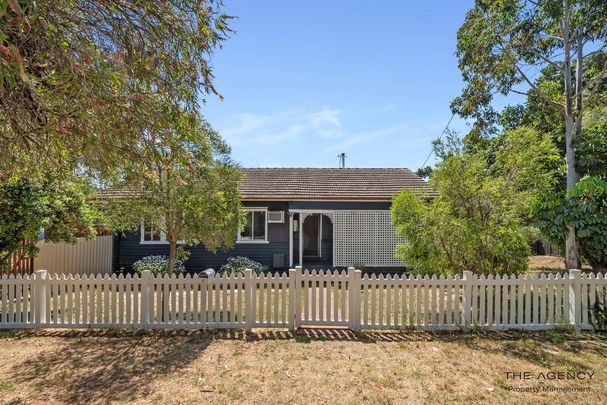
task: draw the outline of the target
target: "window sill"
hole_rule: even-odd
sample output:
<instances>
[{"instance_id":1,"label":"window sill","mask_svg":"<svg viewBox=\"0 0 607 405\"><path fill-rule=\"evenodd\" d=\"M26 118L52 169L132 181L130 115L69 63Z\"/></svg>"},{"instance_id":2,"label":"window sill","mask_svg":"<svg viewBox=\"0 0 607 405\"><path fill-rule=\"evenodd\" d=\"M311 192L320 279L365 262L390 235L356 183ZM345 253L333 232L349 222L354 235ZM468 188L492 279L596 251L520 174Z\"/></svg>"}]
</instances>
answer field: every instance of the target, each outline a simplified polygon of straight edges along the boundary
<instances>
[{"instance_id":1,"label":"window sill","mask_svg":"<svg viewBox=\"0 0 607 405\"><path fill-rule=\"evenodd\" d=\"M269 244L270 242L266 240L237 240L236 243L239 244Z\"/></svg>"},{"instance_id":2,"label":"window sill","mask_svg":"<svg viewBox=\"0 0 607 405\"><path fill-rule=\"evenodd\" d=\"M139 243L143 245L167 245L170 244L166 241L140 241ZM185 242L183 241L177 241L176 243L179 245L185 244Z\"/></svg>"}]
</instances>

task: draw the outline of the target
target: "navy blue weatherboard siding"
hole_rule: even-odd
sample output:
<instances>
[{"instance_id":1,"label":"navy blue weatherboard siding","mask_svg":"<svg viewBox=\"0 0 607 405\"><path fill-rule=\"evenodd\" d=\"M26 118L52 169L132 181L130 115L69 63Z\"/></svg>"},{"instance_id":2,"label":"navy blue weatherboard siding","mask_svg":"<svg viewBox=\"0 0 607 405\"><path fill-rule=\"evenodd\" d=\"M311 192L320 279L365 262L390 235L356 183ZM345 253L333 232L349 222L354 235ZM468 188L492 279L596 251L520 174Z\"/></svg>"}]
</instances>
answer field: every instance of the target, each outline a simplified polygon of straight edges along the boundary
<instances>
[{"instance_id":1,"label":"navy blue weatherboard siding","mask_svg":"<svg viewBox=\"0 0 607 405\"><path fill-rule=\"evenodd\" d=\"M288 266L289 252L289 224L288 215L285 215L285 223L268 223L268 243L236 243L233 249L212 253L206 250L202 245L187 247L191 254L185 265L188 272L199 272L210 267L218 270L230 257L241 256L248 257L272 268L274 254L285 254L285 265ZM168 244L141 244L139 232L115 235L114 246L114 266L115 272L121 270L130 271L134 262L143 257L150 255L168 255ZM243 201L243 207L266 207L272 211L286 211L290 209L317 209L322 210L359 209L384 210L390 208L390 202L307 201ZM321 239L322 253L322 260L330 262L332 257L332 225L328 219L324 217L323 224L323 234ZM294 261L298 262L299 233L294 233L293 242L294 246L293 253Z\"/></svg>"},{"instance_id":2,"label":"navy blue weatherboard siding","mask_svg":"<svg viewBox=\"0 0 607 405\"><path fill-rule=\"evenodd\" d=\"M217 270L221 265L225 263L229 257L238 256L243 256L248 257L261 263L268 266L272 265L273 254L278 253L285 254L288 261L288 240L284 241L276 241L265 244L236 244L234 248L228 251L219 251L214 254L208 251L201 245L186 248L191 252L189 259L185 262L187 272L199 272L207 268L211 267ZM122 267L125 271L130 271L132 265L136 260L149 255L168 255L168 244L140 244L140 233L128 233L119 237L117 268L119 271ZM271 228L284 224L268 224L269 235L272 235Z\"/></svg>"}]
</instances>

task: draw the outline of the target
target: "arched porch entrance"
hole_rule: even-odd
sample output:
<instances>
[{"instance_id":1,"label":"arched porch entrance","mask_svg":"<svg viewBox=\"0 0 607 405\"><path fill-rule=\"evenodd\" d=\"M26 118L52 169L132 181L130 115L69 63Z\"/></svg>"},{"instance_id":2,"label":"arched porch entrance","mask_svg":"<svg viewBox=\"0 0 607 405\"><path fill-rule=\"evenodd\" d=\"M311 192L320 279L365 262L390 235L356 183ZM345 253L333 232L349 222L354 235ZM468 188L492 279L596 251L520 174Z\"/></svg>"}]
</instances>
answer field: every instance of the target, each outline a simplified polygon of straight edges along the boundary
<instances>
[{"instance_id":1,"label":"arched porch entrance","mask_svg":"<svg viewBox=\"0 0 607 405\"><path fill-rule=\"evenodd\" d=\"M313 211L305 212L293 212L290 216L290 243L289 260L290 266L299 265L306 267L333 267L333 212Z\"/></svg>"}]
</instances>

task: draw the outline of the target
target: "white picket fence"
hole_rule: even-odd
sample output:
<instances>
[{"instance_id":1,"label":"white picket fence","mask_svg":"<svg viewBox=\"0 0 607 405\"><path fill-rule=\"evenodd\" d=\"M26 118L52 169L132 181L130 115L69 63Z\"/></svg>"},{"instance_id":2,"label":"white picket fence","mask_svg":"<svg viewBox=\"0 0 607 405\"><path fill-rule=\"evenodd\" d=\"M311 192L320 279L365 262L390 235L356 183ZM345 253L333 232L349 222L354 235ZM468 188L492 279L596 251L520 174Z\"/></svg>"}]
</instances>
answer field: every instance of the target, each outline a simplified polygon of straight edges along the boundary
<instances>
[{"instance_id":1,"label":"white picket fence","mask_svg":"<svg viewBox=\"0 0 607 405\"><path fill-rule=\"evenodd\" d=\"M281 275L256 276L248 269L244 276L205 278L194 276L153 277L148 271L141 276L77 275L55 275L39 269L33 276L1 276L0 281L0 328L245 328L290 328L321 326L348 327L353 330L418 328L442 330L477 326L495 330L508 329L538 330L566 324L581 329L592 328L592 309L597 299L603 300L607 291L607 278L603 274L582 273L576 269L564 275L478 277L466 271L462 277L427 277L370 275L361 276L361 271L350 268L346 271L307 271L297 268Z\"/></svg>"}]
</instances>

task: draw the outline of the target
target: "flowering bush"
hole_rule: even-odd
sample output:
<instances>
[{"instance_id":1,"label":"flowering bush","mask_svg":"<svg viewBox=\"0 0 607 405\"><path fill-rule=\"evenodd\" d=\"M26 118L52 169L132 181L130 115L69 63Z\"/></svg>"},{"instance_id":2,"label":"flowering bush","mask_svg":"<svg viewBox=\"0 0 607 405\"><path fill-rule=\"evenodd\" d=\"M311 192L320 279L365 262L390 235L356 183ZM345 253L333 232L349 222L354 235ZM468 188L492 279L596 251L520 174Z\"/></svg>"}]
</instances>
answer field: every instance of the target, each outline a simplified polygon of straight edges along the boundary
<instances>
[{"instance_id":1,"label":"flowering bush","mask_svg":"<svg viewBox=\"0 0 607 405\"><path fill-rule=\"evenodd\" d=\"M254 273L258 275L263 273L267 271L268 267L246 257L237 256L239 257L234 257L228 258L227 263L221 266L221 272L230 275L244 275L245 269L251 269Z\"/></svg>"},{"instance_id":2,"label":"flowering bush","mask_svg":"<svg viewBox=\"0 0 607 405\"><path fill-rule=\"evenodd\" d=\"M133 268L137 273L141 274L143 271L148 270L154 275L163 275L166 273L168 261L168 257L163 255L152 255L144 257L133 264ZM185 266L181 260L176 260L173 273L176 274L183 273L185 270Z\"/></svg>"}]
</instances>

